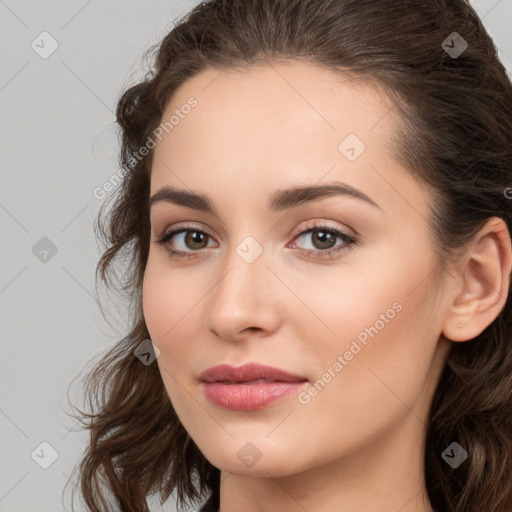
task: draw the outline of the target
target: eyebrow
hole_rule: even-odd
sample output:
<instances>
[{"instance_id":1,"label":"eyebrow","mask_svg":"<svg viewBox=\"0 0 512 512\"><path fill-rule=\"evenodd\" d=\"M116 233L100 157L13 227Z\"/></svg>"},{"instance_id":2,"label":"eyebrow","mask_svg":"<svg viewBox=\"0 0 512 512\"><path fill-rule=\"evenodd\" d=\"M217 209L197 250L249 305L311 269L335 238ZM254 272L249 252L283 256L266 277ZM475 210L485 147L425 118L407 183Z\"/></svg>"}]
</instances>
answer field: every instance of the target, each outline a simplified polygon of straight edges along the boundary
<instances>
[{"instance_id":1,"label":"eyebrow","mask_svg":"<svg viewBox=\"0 0 512 512\"><path fill-rule=\"evenodd\" d=\"M317 186L305 186L282 190L277 190L272 196L269 201L268 206L269 211L276 212L297 207L306 203L338 195L346 196L356 198L365 202L377 208L383 209L363 192L347 184L339 182L334 182L328 184ZM149 199L149 208L158 203L165 202L187 207L203 212L218 215L217 210L212 202L207 196L169 186L163 186Z\"/></svg>"}]
</instances>

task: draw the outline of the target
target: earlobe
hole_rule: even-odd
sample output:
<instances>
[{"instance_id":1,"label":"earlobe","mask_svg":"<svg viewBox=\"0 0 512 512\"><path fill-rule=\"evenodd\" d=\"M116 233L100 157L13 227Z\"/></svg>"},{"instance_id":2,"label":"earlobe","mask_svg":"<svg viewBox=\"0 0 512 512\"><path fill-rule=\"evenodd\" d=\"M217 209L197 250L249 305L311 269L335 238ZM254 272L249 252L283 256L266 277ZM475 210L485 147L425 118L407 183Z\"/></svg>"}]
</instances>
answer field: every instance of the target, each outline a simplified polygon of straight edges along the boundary
<instances>
[{"instance_id":1,"label":"earlobe","mask_svg":"<svg viewBox=\"0 0 512 512\"><path fill-rule=\"evenodd\" d=\"M492 217L474 237L458 266L460 284L450 305L443 325L443 335L454 342L471 340L477 336L494 321L504 307L509 291L509 286L512 263L512 252L510 235L505 222L500 218Z\"/></svg>"}]
</instances>

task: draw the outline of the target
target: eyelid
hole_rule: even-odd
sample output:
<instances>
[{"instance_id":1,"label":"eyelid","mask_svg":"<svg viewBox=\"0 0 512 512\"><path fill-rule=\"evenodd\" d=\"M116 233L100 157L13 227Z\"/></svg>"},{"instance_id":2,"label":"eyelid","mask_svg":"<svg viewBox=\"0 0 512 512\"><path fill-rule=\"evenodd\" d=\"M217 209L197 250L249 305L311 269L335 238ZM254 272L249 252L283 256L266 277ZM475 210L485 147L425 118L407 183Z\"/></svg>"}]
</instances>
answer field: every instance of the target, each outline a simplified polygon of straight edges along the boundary
<instances>
[{"instance_id":1,"label":"eyelid","mask_svg":"<svg viewBox=\"0 0 512 512\"><path fill-rule=\"evenodd\" d=\"M294 239L299 235L304 234L313 230L328 229L335 231L340 232L347 236L356 240L359 238L359 235L354 229L336 226L329 224L333 221L321 220L306 220L306 225L298 228L294 231L292 235Z\"/></svg>"},{"instance_id":2,"label":"eyelid","mask_svg":"<svg viewBox=\"0 0 512 512\"><path fill-rule=\"evenodd\" d=\"M178 231L195 230L203 232L209 236L210 238L214 239L215 237L209 233L209 229L197 224L185 221L180 223L172 225L170 229L165 228L161 235L157 235L157 239L161 239L171 232L175 234Z\"/></svg>"}]
</instances>

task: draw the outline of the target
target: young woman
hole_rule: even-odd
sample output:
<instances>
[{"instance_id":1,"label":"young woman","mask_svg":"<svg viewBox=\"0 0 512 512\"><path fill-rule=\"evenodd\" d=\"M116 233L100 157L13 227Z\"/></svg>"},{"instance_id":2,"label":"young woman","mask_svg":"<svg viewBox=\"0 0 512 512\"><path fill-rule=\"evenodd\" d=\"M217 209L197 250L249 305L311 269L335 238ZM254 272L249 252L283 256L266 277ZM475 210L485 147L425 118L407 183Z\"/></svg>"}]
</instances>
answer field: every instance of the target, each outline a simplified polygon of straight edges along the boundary
<instances>
[{"instance_id":1,"label":"young woman","mask_svg":"<svg viewBox=\"0 0 512 512\"><path fill-rule=\"evenodd\" d=\"M211 0L194 7L158 45L154 72L122 93L116 115L122 131L121 165L127 171L111 211L97 220L107 247L97 267L106 285L115 286L110 274L119 256L128 257L121 288L132 303L133 322L127 335L97 363L86 382L92 414L82 413L92 438L79 466L81 490L89 510L149 511L146 498L157 494L163 504L174 490L180 505L199 505L203 511L255 511L508 512L512 509L512 308L510 300L512 201L512 85L482 22L466 0Z\"/></svg>"}]
</instances>

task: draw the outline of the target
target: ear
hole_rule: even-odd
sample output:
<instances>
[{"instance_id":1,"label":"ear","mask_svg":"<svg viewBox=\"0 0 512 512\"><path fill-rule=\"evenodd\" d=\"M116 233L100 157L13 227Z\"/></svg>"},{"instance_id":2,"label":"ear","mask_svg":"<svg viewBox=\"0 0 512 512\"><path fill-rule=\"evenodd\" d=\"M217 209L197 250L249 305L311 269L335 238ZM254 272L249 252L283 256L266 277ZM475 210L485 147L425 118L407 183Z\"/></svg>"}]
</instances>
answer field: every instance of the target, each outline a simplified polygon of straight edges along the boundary
<instances>
[{"instance_id":1,"label":"ear","mask_svg":"<svg viewBox=\"0 0 512 512\"><path fill-rule=\"evenodd\" d=\"M512 261L512 252L510 235L506 223L500 218L493 216L475 236L470 243L466 252L457 265L457 279L459 283L443 324L443 335L450 340L457 342L471 340L477 336L494 321L504 307L509 290Z\"/></svg>"}]
</instances>

